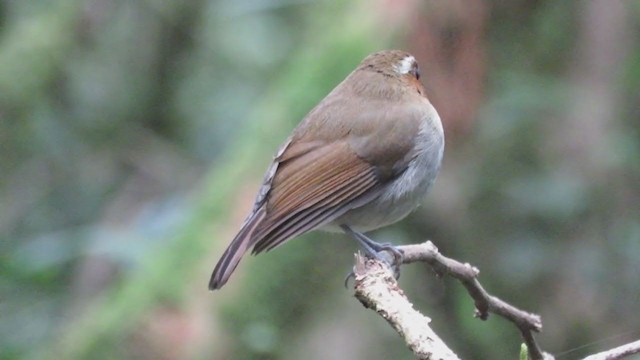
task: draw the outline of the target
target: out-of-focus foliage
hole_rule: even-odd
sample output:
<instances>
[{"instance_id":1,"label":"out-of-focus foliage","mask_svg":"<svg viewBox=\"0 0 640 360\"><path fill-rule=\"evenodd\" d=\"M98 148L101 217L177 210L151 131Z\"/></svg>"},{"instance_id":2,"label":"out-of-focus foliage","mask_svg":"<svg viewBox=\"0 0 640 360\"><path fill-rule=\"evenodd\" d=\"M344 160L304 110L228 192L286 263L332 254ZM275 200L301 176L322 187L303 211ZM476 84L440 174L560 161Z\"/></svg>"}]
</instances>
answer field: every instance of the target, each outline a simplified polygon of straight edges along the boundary
<instances>
[{"instance_id":1,"label":"out-of-focus foliage","mask_svg":"<svg viewBox=\"0 0 640 360\"><path fill-rule=\"evenodd\" d=\"M269 254L244 260L225 289L211 294L205 288L213 265L241 222L273 152L299 120L368 53L383 48L404 48L418 57L429 96L441 115L448 135L443 171L424 207L398 225L373 233L373 237L399 243L431 239L447 254L479 266L486 288L504 299L543 316L545 328L540 340L544 350L560 353L589 343L598 342L565 355L570 359L640 337L638 306L640 295L640 83L640 7L636 2L494 1L367 1L201 0L197 1L157 0L1 1L0 11L0 359L45 358L122 358L309 359L412 358L389 326L354 301L341 284L350 267L355 245L343 237L319 233L306 235ZM426 267L404 267L401 285L456 352L464 358L487 359L516 358L520 341L514 326L494 317L485 323L472 318L473 304L457 282L435 279Z\"/></svg>"}]
</instances>

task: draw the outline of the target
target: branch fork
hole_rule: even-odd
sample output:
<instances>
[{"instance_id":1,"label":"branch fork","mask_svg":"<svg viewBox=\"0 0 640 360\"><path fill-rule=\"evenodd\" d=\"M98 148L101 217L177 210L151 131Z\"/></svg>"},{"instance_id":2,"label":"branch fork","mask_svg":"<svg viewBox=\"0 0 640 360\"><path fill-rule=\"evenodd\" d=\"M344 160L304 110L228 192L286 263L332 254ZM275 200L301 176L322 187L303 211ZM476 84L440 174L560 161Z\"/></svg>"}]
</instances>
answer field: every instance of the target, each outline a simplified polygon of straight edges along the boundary
<instances>
[{"instance_id":1,"label":"branch fork","mask_svg":"<svg viewBox=\"0 0 640 360\"><path fill-rule=\"evenodd\" d=\"M355 295L365 307L373 309L390 323L403 338L409 347L419 359L458 359L457 355L450 350L428 326L430 319L415 310L404 294L388 266L382 262L374 259L367 259L356 253L354 270L355 278ZM542 330L542 323L539 316L519 309L488 293L478 281L479 271L475 266L442 256L431 240L421 244L407 245L397 247L404 253L402 265L420 261L429 264L438 276L449 275L459 280L473 299L476 307L475 316L483 320L487 319L490 313L499 315L514 323L519 330L528 349L529 359L534 360L543 360L554 359L551 355L542 352L535 340L533 334Z\"/></svg>"}]
</instances>

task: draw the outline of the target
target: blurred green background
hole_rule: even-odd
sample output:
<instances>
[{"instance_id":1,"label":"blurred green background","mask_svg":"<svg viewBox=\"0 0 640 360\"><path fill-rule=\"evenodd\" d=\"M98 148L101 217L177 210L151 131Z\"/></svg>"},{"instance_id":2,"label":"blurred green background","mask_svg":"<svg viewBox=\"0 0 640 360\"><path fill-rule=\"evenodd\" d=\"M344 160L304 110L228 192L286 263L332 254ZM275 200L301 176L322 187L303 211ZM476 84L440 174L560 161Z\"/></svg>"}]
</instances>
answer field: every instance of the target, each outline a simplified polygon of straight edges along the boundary
<instances>
[{"instance_id":1,"label":"blurred green background","mask_svg":"<svg viewBox=\"0 0 640 360\"><path fill-rule=\"evenodd\" d=\"M345 237L318 233L308 234L266 255L245 258L225 289L214 293L206 291L211 269L245 216L273 153L304 114L371 52L386 48L406 49L418 57L428 95L443 119L447 140L443 169L425 205L403 222L372 234L375 239L403 244L431 239L445 254L480 267L483 284L493 294L543 317L544 331L538 337L543 348L568 360L640 338L640 1L560 1L547 0L475 1L145 0L3 0L0 11L0 359L409 359L413 357L393 330L372 312L364 309L341 284L352 265L356 244ZM457 281L436 278L425 265L404 266L400 283L417 308L433 319L432 326L461 357L468 359L516 359L521 341L514 326L495 316L484 322L472 318L473 304Z\"/></svg>"}]
</instances>

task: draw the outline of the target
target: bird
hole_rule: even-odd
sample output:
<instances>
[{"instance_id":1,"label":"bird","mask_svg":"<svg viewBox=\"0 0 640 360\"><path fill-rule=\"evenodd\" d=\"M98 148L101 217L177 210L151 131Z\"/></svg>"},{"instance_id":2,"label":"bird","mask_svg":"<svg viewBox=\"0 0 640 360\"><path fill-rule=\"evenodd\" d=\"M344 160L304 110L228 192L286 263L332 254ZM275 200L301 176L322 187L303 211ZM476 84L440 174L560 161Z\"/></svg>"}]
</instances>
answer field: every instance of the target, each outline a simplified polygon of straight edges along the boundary
<instances>
[{"instance_id":1,"label":"bird","mask_svg":"<svg viewBox=\"0 0 640 360\"><path fill-rule=\"evenodd\" d=\"M364 234L369 231L392 224L402 219L419 206L434 182L441 166L444 152L444 133L439 115L427 97L420 79L420 71L415 56L401 50L382 50L366 56L357 67L305 116L277 152L265 175L252 209L217 263L210 278L209 289L216 290L225 285L245 253L251 248L254 255L269 251L300 235L315 230L343 232L358 242L368 256L378 257L381 251L388 250L394 253L394 257L403 255L398 249L388 244L379 244Z\"/></svg>"}]
</instances>

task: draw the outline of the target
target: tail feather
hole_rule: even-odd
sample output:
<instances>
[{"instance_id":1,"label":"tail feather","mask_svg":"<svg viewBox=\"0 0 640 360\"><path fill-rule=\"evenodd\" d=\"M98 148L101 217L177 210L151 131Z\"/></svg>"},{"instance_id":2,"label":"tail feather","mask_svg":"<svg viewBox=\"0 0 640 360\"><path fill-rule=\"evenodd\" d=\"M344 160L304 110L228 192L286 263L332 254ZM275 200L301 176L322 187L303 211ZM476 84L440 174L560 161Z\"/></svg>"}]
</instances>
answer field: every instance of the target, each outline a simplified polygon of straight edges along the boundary
<instances>
[{"instance_id":1,"label":"tail feather","mask_svg":"<svg viewBox=\"0 0 640 360\"><path fill-rule=\"evenodd\" d=\"M239 263L242 257L250 246L254 244L256 239L252 238L258 226L265 216L265 208L261 207L246 221L242 228L227 248L215 267L211 276L208 289L213 290L220 289L227 281Z\"/></svg>"}]
</instances>

